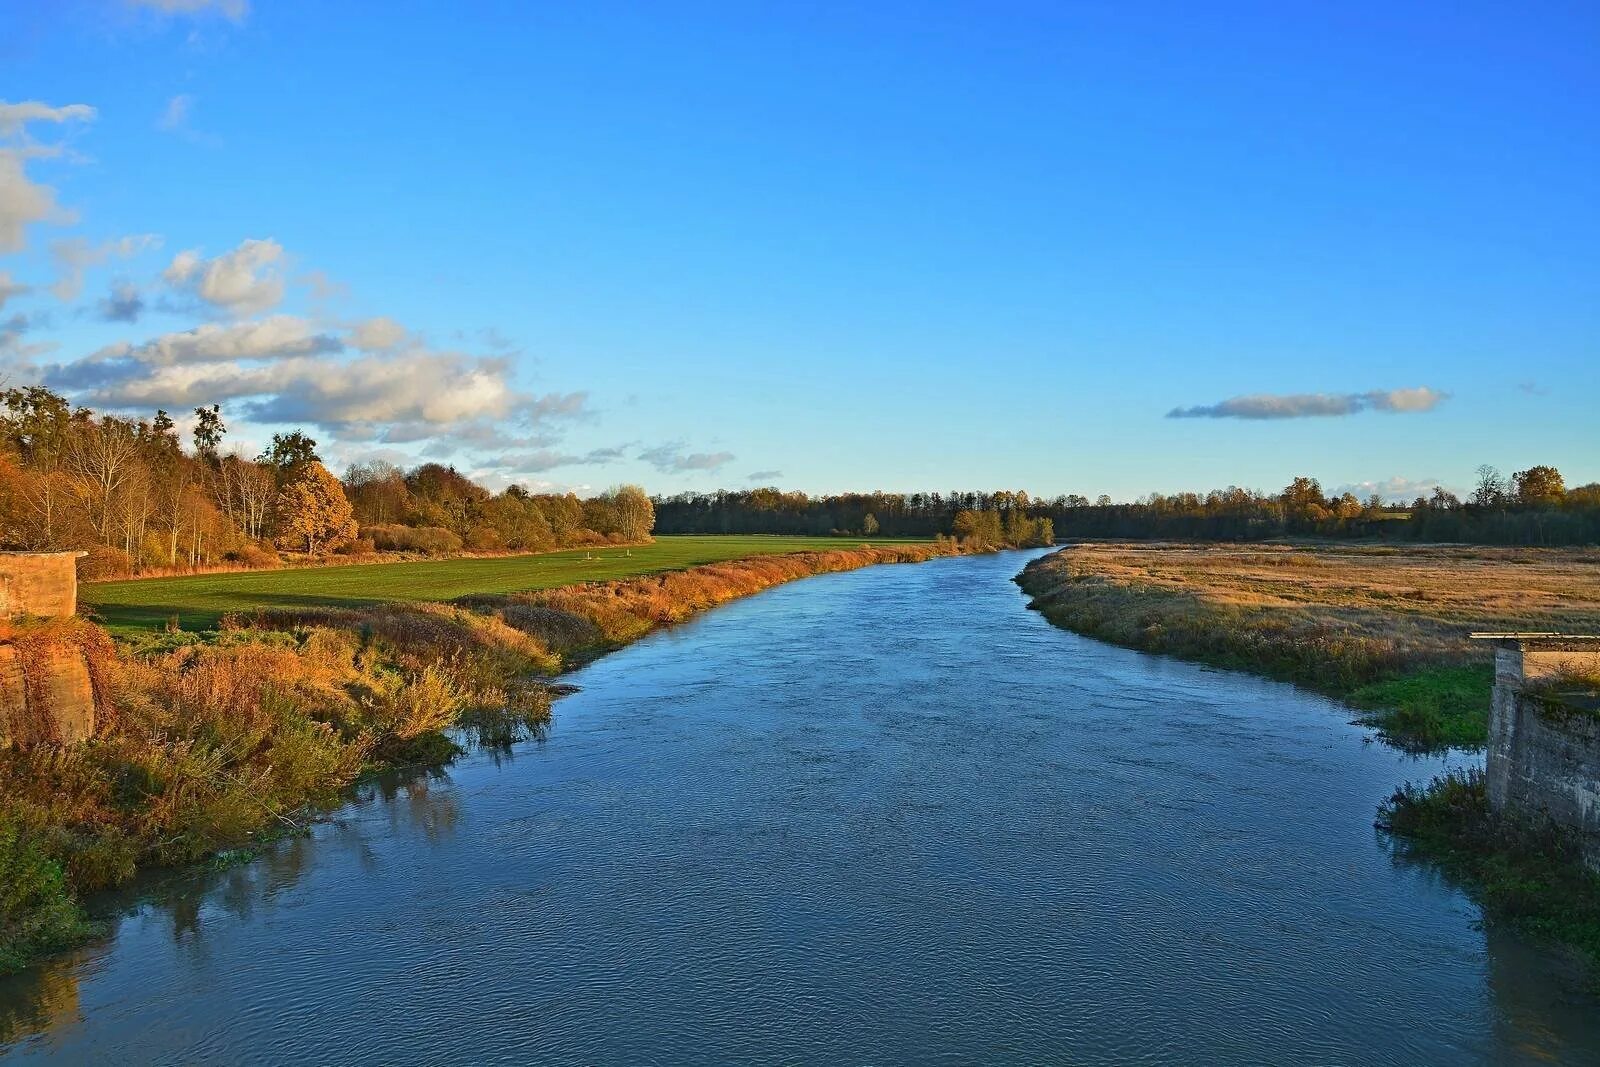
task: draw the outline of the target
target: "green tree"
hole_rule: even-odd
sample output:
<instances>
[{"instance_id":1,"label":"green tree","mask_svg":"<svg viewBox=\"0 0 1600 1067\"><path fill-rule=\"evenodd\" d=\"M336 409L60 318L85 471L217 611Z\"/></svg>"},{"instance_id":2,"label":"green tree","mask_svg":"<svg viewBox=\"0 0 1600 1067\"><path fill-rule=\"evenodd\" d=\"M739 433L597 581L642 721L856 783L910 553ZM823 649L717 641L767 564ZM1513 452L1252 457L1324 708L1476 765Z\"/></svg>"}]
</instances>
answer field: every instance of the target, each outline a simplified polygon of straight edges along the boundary
<instances>
[{"instance_id":1,"label":"green tree","mask_svg":"<svg viewBox=\"0 0 1600 1067\"><path fill-rule=\"evenodd\" d=\"M257 462L269 465L275 469L281 486L295 478L302 468L312 463L320 463L316 441L297 429L288 433L275 434L269 447L257 458Z\"/></svg>"},{"instance_id":2,"label":"green tree","mask_svg":"<svg viewBox=\"0 0 1600 1067\"><path fill-rule=\"evenodd\" d=\"M275 505L276 542L280 548L313 554L328 551L354 538L358 527L340 481L314 460L304 464L279 493Z\"/></svg>"},{"instance_id":3,"label":"green tree","mask_svg":"<svg viewBox=\"0 0 1600 1067\"><path fill-rule=\"evenodd\" d=\"M218 460L221 443L226 432L226 427L221 418L219 405L213 404L209 408L203 406L193 409L197 420L193 432L193 443L198 457L214 465Z\"/></svg>"}]
</instances>

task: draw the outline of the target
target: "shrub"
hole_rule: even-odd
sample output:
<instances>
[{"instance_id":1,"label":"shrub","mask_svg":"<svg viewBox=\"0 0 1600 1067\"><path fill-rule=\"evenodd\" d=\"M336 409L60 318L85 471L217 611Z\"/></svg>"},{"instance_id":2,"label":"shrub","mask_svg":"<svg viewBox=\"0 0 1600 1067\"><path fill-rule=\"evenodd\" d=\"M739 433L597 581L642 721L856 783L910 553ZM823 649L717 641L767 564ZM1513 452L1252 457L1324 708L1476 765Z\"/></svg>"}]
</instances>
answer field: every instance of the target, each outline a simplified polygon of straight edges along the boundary
<instances>
[{"instance_id":1,"label":"shrub","mask_svg":"<svg viewBox=\"0 0 1600 1067\"><path fill-rule=\"evenodd\" d=\"M372 540L377 549L389 551L421 552L430 555L442 555L461 551L463 543L462 539L449 530L441 527L411 527L396 525L374 525L362 528L362 535Z\"/></svg>"},{"instance_id":2,"label":"shrub","mask_svg":"<svg viewBox=\"0 0 1600 1067\"><path fill-rule=\"evenodd\" d=\"M505 545L503 539L498 531L491 527L485 526L472 527L465 540L466 547L476 551L492 551L502 549Z\"/></svg>"},{"instance_id":3,"label":"shrub","mask_svg":"<svg viewBox=\"0 0 1600 1067\"><path fill-rule=\"evenodd\" d=\"M248 544L226 554L225 559L242 564L247 567L264 569L282 566L282 559L274 549L258 545Z\"/></svg>"},{"instance_id":4,"label":"shrub","mask_svg":"<svg viewBox=\"0 0 1600 1067\"><path fill-rule=\"evenodd\" d=\"M350 541L336 549L336 553L349 556L364 556L374 554L377 550L375 542L370 537L360 537Z\"/></svg>"},{"instance_id":5,"label":"shrub","mask_svg":"<svg viewBox=\"0 0 1600 1067\"><path fill-rule=\"evenodd\" d=\"M133 562L128 553L108 546L98 545L89 549L84 557L77 560L77 576L80 581L88 582L110 580L129 577L133 572Z\"/></svg>"},{"instance_id":6,"label":"shrub","mask_svg":"<svg viewBox=\"0 0 1600 1067\"><path fill-rule=\"evenodd\" d=\"M0 975L20 970L35 953L62 948L93 931L69 893L62 867L25 836L12 819L0 817Z\"/></svg>"},{"instance_id":7,"label":"shrub","mask_svg":"<svg viewBox=\"0 0 1600 1067\"><path fill-rule=\"evenodd\" d=\"M1435 862L1464 882L1490 916L1505 919L1526 931L1579 949L1592 967L1600 965L1600 874L1586 868L1577 836L1539 816L1492 813L1488 806L1484 772L1474 769L1437 777L1425 788L1408 784L1397 790L1379 810L1378 827L1402 839L1414 853ZM1600 971L1591 970L1591 978L1600 985Z\"/></svg>"}]
</instances>

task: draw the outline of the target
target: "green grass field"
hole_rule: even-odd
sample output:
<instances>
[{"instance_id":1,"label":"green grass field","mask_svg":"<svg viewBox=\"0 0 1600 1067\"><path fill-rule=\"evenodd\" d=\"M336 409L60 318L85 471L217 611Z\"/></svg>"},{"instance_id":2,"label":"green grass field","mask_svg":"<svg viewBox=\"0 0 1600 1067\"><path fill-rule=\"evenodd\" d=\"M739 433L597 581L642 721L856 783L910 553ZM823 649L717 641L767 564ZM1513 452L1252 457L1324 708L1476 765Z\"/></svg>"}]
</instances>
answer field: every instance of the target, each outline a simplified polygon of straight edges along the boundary
<instances>
[{"instance_id":1,"label":"green grass field","mask_svg":"<svg viewBox=\"0 0 1600 1067\"><path fill-rule=\"evenodd\" d=\"M862 538L747 536L661 536L652 545L569 550L537 555L319 567L213 574L89 584L80 587L80 602L115 634L164 628L175 615L184 630L212 629L224 613L275 607L312 606L350 607L397 601L444 601L469 594L504 593L640 575L765 554L859 547ZM894 543L896 539L873 538L872 544Z\"/></svg>"}]
</instances>

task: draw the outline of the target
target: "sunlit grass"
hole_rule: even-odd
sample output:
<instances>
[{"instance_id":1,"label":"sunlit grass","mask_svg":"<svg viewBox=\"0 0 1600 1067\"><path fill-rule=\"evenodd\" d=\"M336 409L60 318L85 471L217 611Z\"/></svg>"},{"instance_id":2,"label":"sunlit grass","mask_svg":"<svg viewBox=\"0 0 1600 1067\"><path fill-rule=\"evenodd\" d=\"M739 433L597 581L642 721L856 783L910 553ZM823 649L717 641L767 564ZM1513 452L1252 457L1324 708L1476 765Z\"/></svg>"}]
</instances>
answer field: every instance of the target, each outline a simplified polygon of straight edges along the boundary
<instances>
[{"instance_id":1,"label":"sunlit grass","mask_svg":"<svg viewBox=\"0 0 1600 1067\"><path fill-rule=\"evenodd\" d=\"M533 555L239 572L89 584L80 588L80 601L111 631L121 636L167 627L174 619L185 630L213 629L224 614L274 608L355 608L387 602L445 601L472 594L505 594L675 570L754 556L860 547L862 538L742 536L662 536L652 544L627 548L610 546ZM874 537L872 544L914 543Z\"/></svg>"}]
</instances>

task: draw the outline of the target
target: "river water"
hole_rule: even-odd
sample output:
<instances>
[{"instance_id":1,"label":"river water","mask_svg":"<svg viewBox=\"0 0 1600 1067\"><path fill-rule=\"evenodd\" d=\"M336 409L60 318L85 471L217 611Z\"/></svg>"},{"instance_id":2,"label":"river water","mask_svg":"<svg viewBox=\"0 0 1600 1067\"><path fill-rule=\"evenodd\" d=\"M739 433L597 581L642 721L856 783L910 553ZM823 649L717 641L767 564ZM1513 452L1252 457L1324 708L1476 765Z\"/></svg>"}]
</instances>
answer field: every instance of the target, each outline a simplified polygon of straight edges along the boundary
<instances>
[{"instance_id":1,"label":"river water","mask_svg":"<svg viewBox=\"0 0 1600 1067\"><path fill-rule=\"evenodd\" d=\"M173 878L124 907L112 937L52 966L0 985L0 1025L7 1062L216 1063L796 1063L1351 1064L1600 1063L1600 1012L1553 955L1481 924L1478 909L1430 869L1400 859L1371 825L1375 806L1398 782L1428 778L1444 765L1376 745L1337 705L1286 686L1106 646L1048 626L1009 581L1028 556L1010 553L822 576L775 589L634 645L579 672L545 739L462 759L442 776L376 784L312 833L234 870Z\"/></svg>"}]
</instances>

